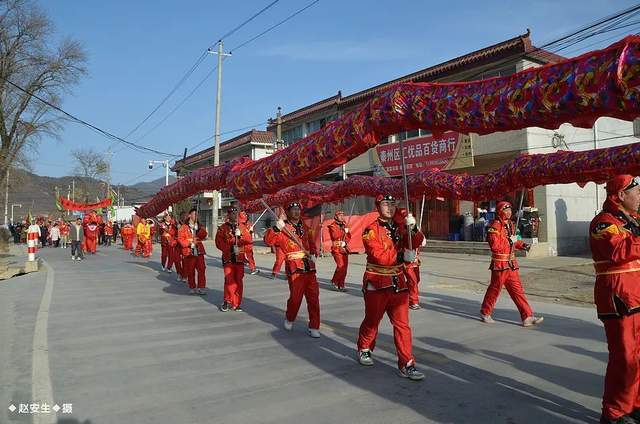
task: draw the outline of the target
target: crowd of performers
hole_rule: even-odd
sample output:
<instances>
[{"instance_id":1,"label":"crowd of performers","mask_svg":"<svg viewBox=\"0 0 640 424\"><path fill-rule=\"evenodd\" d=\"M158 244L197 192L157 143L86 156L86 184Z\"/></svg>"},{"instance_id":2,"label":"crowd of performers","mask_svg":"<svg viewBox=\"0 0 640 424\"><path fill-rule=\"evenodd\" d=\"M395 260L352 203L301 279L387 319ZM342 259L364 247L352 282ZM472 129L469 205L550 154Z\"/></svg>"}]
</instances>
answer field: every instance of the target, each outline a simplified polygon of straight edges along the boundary
<instances>
[{"instance_id":1,"label":"crowd of performers","mask_svg":"<svg viewBox=\"0 0 640 424\"><path fill-rule=\"evenodd\" d=\"M640 180L629 175L619 175L606 184L607 197L602 210L590 224L590 243L596 272L595 299L598 317L603 321L609 352L604 388L602 423L640 423L640 285ZM364 315L357 338L357 361L363 366L373 366L377 334L382 317L386 314L392 324L399 376L415 381L423 380L412 352L412 335L408 311L419 309L420 260L418 256L425 239L412 214L396 206L396 198L380 193L375 199L377 217L364 228L362 238L367 263L361 283L364 301ZM207 230L199 223L196 208L176 219L168 212L158 221L140 219L135 226L130 221L113 225L92 213L70 222L62 220L37 223L47 226L48 237L60 248L71 246L73 260L82 260L83 252L95 254L97 243L108 244L120 235L124 249L137 256L151 257L156 229L161 249L160 259L162 271L168 273L175 269L178 282L187 283L191 295L206 295L206 253L203 241L207 239ZM275 278L284 264L289 291L283 323L285 331L292 331L303 299L307 302L308 317L307 330L311 338L321 338L321 311L315 261L318 256L313 231L303 221L301 203L291 202L264 235L264 241L277 253L271 276ZM488 227L488 242L491 250L490 281L479 311L480 322L493 325L492 311L504 286L517 308L524 328L543 323L543 317L534 315L523 288L515 252L531 247L517 238L510 203L503 200L496 205L496 218ZM227 208L225 221L216 231L215 246L221 253L224 282L224 298L219 310L242 312L245 265L251 274L258 274L253 255L253 225L246 214L234 206ZM346 291L345 281L348 273L351 233L343 211L337 211L328 228L335 267L331 282L336 291Z\"/></svg>"}]
</instances>

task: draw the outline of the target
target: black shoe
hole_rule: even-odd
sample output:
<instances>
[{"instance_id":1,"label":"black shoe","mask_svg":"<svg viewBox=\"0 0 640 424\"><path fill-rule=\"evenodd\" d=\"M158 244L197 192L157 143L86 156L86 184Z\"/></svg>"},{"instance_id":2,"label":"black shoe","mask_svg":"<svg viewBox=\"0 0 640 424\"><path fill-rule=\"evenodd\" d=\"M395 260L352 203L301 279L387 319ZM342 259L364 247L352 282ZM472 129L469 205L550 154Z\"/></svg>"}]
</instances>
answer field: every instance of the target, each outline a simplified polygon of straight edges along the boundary
<instances>
[{"instance_id":1,"label":"black shoe","mask_svg":"<svg viewBox=\"0 0 640 424\"><path fill-rule=\"evenodd\" d=\"M233 308L234 311L239 312L243 312L243 310L240 306L236 306L238 307Z\"/></svg>"},{"instance_id":2,"label":"black shoe","mask_svg":"<svg viewBox=\"0 0 640 424\"><path fill-rule=\"evenodd\" d=\"M220 307L220 311L223 312L228 312L229 310L229 304L227 302L223 302L223 303Z\"/></svg>"},{"instance_id":3,"label":"black shoe","mask_svg":"<svg viewBox=\"0 0 640 424\"><path fill-rule=\"evenodd\" d=\"M414 381L419 381L424 379L424 374L420 372L416 369L414 365L410 365L401 369L400 368L399 375L402 377L407 378Z\"/></svg>"},{"instance_id":4,"label":"black shoe","mask_svg":"<svg viewBox=\"0 0 640 424\"><path fill-rule=\"evenodd\" d=\"M374 362L370 350L363 350L358 352L358 360L360 364L361 365L366 366L370 366L374 365Z\"/></svg>"},{"instance_id":5,"label":"black shoe","mask_svg":"<svg viewBox=\"0 0 640 424\"><path fill-rule=\"evenodd\" d=\"M638 424L637 420L633 418L631 414L628 415L625 415L620 417L616 419L607 419L606 417L602 416L601 415L600 422L602 424ZM635 413L638 410L634 410Z\"/></svg>"}]
</instances>

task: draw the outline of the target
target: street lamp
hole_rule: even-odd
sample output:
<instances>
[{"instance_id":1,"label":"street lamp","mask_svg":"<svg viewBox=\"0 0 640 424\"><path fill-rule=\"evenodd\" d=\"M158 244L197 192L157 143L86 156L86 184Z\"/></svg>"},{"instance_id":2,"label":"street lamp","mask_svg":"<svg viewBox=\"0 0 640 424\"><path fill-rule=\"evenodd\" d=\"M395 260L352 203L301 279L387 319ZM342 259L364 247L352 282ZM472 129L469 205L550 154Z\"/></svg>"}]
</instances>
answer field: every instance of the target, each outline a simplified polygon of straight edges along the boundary
<instances>
[{"instance_id":1,"label":"street lamp","mask_svg":"<svg viewBox=\"0 0 640 424\"><path fill-rule=\"evenodd\" d=\"M166 187L169 183L169 162L168 160L160 161L153 160L149 160L148 165L149 170L153 169L154 164L162 164L162 165L165 169L165 185Z\"/></svg>"},{"instance_id":2,"label":"street lamp","mask_svg":"<svg viewBox=\"0 0 640 424\"><path fill-rule=\"evenodd\" d=\"M16 207L22 208L22 204L11 204L11 224L14 224L14 207L18 206Z\"/></svg>"}]
</instances>

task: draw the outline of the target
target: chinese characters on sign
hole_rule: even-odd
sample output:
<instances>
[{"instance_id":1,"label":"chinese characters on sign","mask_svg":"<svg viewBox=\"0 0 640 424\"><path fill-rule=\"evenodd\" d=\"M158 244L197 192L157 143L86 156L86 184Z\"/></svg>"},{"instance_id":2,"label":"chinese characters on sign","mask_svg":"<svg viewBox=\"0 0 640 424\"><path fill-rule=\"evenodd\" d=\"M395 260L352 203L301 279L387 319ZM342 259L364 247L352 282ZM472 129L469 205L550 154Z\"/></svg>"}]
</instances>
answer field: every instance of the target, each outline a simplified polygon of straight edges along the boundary
<instances>
[{"instance_id":1,"label":"chinese characters on sign","mask_svg":"<svg viewBox=\"0 0 640 424\"><path fill-rule=\"evenodd\" d=\"M45 402L43 403L19 403L18 406L13 404L9 405L8 409L11 413L24 414L44 414L57 413L61 411L62 414L73 414L73 408L71 403L63 403L62 406L57 404L51 405Z\"/></svg>"},{"instance_id":2,"label":"chinese characters on sign","mask_svg":"<svg viewBox=\"0 0 640 424\"><path fill-rule=\"evenodd\" d=\"M442 169L446 169L456 157L460 155L460 141L463 136L455 132L447 132L437 139L432 136L421 137L404 141L404 157L408 173L416 172L435 168ZM398 176L402 174L400 144L397 143L376 146L376 148L381 165L389 176Z\"/></svg>"}]
</instances>

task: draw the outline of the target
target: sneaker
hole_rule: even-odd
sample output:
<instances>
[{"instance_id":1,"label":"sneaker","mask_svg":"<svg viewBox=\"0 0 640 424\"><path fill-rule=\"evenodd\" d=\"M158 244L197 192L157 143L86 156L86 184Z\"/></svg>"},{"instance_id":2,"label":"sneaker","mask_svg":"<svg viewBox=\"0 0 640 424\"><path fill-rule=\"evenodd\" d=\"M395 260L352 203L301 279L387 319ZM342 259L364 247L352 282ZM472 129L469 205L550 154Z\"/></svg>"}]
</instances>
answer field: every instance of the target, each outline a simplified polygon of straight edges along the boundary
<instances>
[{"instance_id":1,"label":"sneaker","mask_svg":"<svg viewBox=\"0 0 640 424\"><path fill-rule=\"evenodd\" d=\"M411 304L410 306L409 304L409 309L414 310L420 310L421 308L422 307L418 304Z\"/></svg>"},{"instance_id":2,"label":"sneaker","mask_svg":"<svg viewBox=\"0 0 640 424\"><path fill-rule=\"evenodd\" d=\"M250 275L254 275L259 274L260 271L258 270L254 270L250 272Z\"/></svg>"},{"instance_id":3,"label":"sneaker","mask_svg":"<svg viewBox=\"0 0 640 424\"><path fill-rule=\"evenodd\" d=\"M494 319L490 316L492 315L481 315L480 317L481 321L488 324L492 324L495 323Z\"/></svg>"},{"instance_id":4,"label":"sneaker","mask_svg":"<svg viewBox=\"0 0 640 424\"><path fill-rule=\"evenodd\" d=\"M539 317L531 316L526 318L525 318L521 324L525 327L530 327L542 323L544 319L543 317Z\"/></svg>"},{"instance_id":5,"label":"sneaker","mask_svg":"<svg viewBox=\"0 0 640 424\"><path fill-rule=\"evenodd\" d=\"M165 272L169 274L173 273L172 272L172 270L170 269L166 269Z\"/></svg>"},{"instance_id":6,"label":"sneaker","mask_svg":"<svg viewBox=\"0 0 640 424\"><path fill-rule=\"evenodd\" d=\"M286 320L284 322L284 329L288 331L292 331L293 326L293 322Z\"/></svg>"},{"instance_id":7,"label":"sneaker","mask_svg":"<svg viewBox=\"0 0 640 424\"><path fill-rule=\"evenodd\" d=\"M197 294L200 295L206 295L207 293L205 288L198 288L197 290Z\"/></svg>"},{"instance_id":8,"label":"sneaker","mask_svg":"<svg viewBox=\"0 0 640 424\"><path fill-rule=\"evenodd\" d=\"M165 272L166 272L166 268L164 267L162 267L162 271Z\"/></svg>"},{"instance_id":9,"label":"sneaker","mask_svg":"<svg viewBox=\"0 0 640 424\"><path fill-rule=\"evenodd\" d=\"M234 311L239 312L243 312L243 310L240 306L236 306L238 307L233 308Z\"/></svg>"},{"instance_id":10,"label":"sneaker","mask_svg":"<svg viewBox=\"0 0 640 424\"><path fill-rule=\"evenodd\" d=\"M345 287L341 287L340 290L342 292L346 292L349 290Z\"/></svg>"},{"instance_id":11,"label":"sneaker","mask_svg":"<svg viewBox=\"0 0 640 424\"><path fill-rule=\"evenodd\" d=\"M399 375L402 377L407 378L414 381L419 381L424 379L424 374L420 372L416 369L414 365L410 365L401 369L400 368Z\"/></svg>"},{"instance_id":12,"label":"sneaker","mask_svg":"<svg viewBox=\"0 0 640 424\"><path fill-rule=\"evenodd\" d=\"M603 416L601 416L600 420L600 424L637 424L638 422L633 418L631 414L627 415L625 415L615 419L609 419Z\"/></svg>"},{"instance_id":13,"label":"sneaker","mask_svg":"<svg viewBox=\"0 0 640 424\"><path fill-rule=\"evenodd\" d=\"M76 259L77 258L72 256L71 259L75 261Z\"/></svg>"},{"instance_id":14,"label":"sneaker","mask_svg":"<svg viewBox=\"0 0 640 424\"><path fill-rule=\"evenodd\" d=\"M196 295L197 293L196 289L190 289L189 292L190 295Z\"/></svg>"},{"instance_id":15,"label":"sneaker","mask_svg":"<svg viewBox=\"0 0 640 424\"><path fill-rule=\"evenodd\" d=\"M228 312L229 310L229 305L225 300L220 307L220 311L223 312Z\"/></svg>"},{"instance_id":16,"label":"sneaker","mask_svg":"<svg viewBox=\"0 0 640 424\"><path fill-rule=\"evenodd\" d=\"M371 351L367 349L358 352L358 361L360 365L367 366L372 366L374 365L374 361L372 357L371 352Z\"/></svg>"},{"instance_id":17,"label":"sneaker","mask_svg":"<svg viewBox=\"0 0 640 424\"><path fill-rule=\"evenodd\" d=\"M277 277L277 275L273 273L271 275L271 279L276 279Z\"/></svg>"},{"instance_id":18,"label":"sneaker","mask_svg":"<svg viewBox=\"0 0 640 424\"><path fill-rule=\"evenodd\" d=\"M313 338L320 338L320 333L318 329L313 329L309 328L308 331L309 336Z\"/></svg>"}]
</instances>

